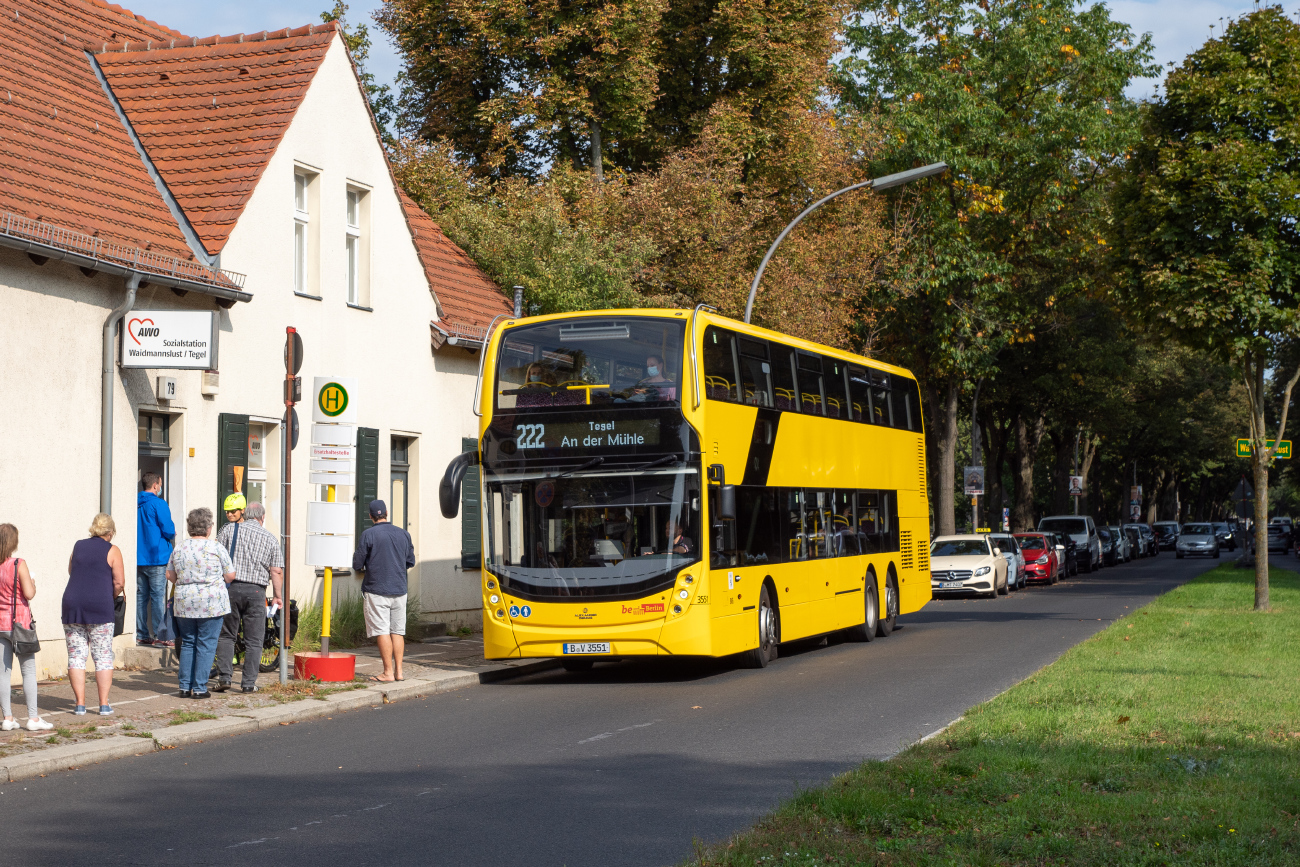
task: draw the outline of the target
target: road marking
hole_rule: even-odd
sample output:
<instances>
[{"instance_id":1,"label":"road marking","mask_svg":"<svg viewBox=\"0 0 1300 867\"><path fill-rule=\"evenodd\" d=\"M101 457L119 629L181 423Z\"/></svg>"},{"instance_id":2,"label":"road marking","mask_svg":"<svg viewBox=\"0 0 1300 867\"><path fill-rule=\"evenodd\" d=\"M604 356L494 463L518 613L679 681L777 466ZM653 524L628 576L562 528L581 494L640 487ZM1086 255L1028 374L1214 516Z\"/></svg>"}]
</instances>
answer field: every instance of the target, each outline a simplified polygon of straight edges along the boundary
<instances>
[{"instance_id":1,"label":"road marking","mask_svg":"<svg viewBox=\"0 0 1300 867\"><path fill-rule=\"evenodd\" d=\"M614 734L625 732L647 727L653 725L655 721L645 723L637 724L617 729L615 732L605 732L577 742L581 744L602 740L606 738L614 736Z\"/></svg>"}]
</instances>

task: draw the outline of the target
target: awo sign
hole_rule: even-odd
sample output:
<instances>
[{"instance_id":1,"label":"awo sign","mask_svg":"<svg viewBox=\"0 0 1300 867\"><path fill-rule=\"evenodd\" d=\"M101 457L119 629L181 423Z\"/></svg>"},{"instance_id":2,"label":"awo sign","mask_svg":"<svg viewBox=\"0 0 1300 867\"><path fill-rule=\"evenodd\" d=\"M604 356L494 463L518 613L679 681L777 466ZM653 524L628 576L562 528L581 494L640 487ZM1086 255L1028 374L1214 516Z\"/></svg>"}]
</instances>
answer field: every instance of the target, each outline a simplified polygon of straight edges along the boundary
<instances>
[{"instance_id":1,"label":"awo sign","mask_svg":"<svg viewBox=\"0 0 1300 867\"><path fill-rule=\"evenodd\" d=\"M122 343L121 366L129 368L187 369L211 370L217 368L217 339L216 318L213 311L134 310L125 316Z\"/></svg>"}]
</instances>

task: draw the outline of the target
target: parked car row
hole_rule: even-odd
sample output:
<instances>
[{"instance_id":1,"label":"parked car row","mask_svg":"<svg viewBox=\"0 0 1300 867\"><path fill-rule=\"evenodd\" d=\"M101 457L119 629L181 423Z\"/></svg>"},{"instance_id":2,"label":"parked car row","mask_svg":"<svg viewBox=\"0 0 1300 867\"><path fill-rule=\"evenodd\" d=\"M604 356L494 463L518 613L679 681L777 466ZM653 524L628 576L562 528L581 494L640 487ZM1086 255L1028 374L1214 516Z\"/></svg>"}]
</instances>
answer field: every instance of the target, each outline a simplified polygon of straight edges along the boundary
<instances>
[{"instance_id":1,"label":"parked car row","mask_svg":"<svg viewBox=\"0 0 1300 867\"><path fill-rule=\"evenodd\" d=\"M1177 558L1194 555L1218 557L1222 548L1236 549L1234 529L1224 522L1194 522L1183 526L1175 522L1159 522L1154 525L1135 523L1099 526L1088 516L1052 516L1041 519L1037 531L1016 534L1004 533L952 535L934 538L931 547L932 592L935 596L970 593L991 598L1024 588L1031 582L1054 584L1065 577L1160 554L1160 550L1174 550ZM1291 545L1290 525L1270 524L1269 549L1273 550L1275 526L1278 538Z\"/></svg>"}]
</instances>

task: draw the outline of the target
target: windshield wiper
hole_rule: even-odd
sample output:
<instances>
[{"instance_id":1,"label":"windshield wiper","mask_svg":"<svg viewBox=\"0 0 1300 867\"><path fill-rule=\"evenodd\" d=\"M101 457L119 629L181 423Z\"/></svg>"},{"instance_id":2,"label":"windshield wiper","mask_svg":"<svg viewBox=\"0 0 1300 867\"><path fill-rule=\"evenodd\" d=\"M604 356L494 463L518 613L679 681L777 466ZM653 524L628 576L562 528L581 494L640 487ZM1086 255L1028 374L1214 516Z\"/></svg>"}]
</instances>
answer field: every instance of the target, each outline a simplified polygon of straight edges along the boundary
<instances>
[{"instance_id":1,"label":"windshield wiper","mask_svg":"<svg viewBox=\"0 0 1300 867\"><path fill-rule=\"evenodd\" d=\"M678 459L677 454L669 454L650 462L631 468L628 472L635 472L660 466L670 463L676 463Z\"/></svg>"},{"instance_id":2,"label":"windshield wiper","mask_svg":"<svg viewBox=\"0 0 1300 867\"><path fill-rule=\"evenodd\" d=\"M565 472L553 477L557 479L565 478L575 473L594 468L602 464L605 459L601 456L595 456L582 465L572 470Z\"/></svg>"}]
</instances>

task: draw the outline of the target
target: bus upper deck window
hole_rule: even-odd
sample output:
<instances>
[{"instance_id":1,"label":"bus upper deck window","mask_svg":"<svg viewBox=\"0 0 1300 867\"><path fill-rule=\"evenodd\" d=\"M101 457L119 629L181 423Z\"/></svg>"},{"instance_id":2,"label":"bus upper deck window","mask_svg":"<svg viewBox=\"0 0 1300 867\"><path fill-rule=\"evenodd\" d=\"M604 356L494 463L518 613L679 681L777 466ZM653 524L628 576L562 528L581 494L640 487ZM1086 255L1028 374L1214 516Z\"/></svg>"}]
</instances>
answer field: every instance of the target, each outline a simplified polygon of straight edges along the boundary
<instances>
[{"instance_id":1,"label":"bus upper deck window","mask_svg":"<svg viewBox=\"0 0 1300 867\"><path fill-rule=\"evenodd\" d=\"M822 357L804 352L797 352L801 412L808 414L825 415L825 397L822 380Z\"/></svg>"},{"instance_id":2,"label":"bus upper deck window","mask_svg":"<svg viewBox=\"0 0 1300 867\"><path fill-rule=\"evenodd\" d=\"M733 350L734 336L731 332L711 326L705 332L703 343L703 364L707 398L714 400L735 402L739 400L739 377L735 365L736 357Z\"/></svg>"},{"instance_id":3,"label":"bus upper deck window","mask_svg":"<svg viewBox=\"0 0 1300 867\"><path fill-rule=\"evenodd\" d=\"M799 411L799 395L794 376L794 350L778 343L770 343L771 359L771 373L775 408L784 411Z\"/></svg>"},{"instance_id":4,"label":"bus upper deck window","mask_svg":"<svg viewBox=\"0 0 1300 867\"><path fill-rule=\"evenodd\" d=\"M772 366L770 362L767 342L738 336L736 343L737 359L743 391L743 402L750 405L771 408L775 406L773 395Z\"/></svg>"}]
</instances>

